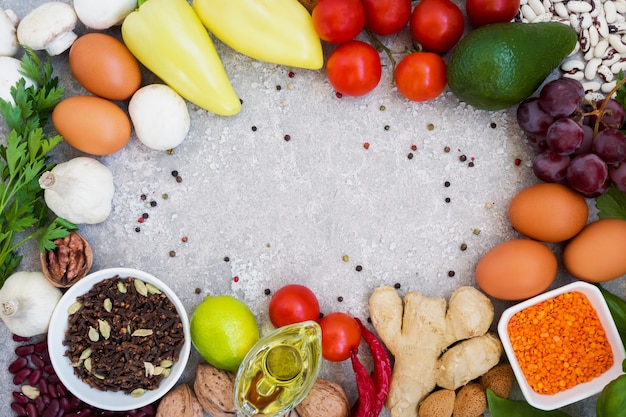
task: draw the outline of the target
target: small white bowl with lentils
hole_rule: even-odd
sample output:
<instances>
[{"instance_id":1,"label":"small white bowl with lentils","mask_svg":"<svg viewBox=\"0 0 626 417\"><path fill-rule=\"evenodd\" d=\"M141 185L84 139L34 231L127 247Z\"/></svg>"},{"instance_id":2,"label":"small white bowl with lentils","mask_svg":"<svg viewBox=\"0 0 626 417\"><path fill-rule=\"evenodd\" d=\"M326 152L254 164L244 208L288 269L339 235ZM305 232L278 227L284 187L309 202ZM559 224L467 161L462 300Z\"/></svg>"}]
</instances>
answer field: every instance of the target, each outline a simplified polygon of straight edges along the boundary
<instances>
[{"instance_id":1,"label":"small white bowl with lentils","mask_svg":"<svg viewBox=\"0 0 626 417\"><path fill-rule=\"evenodd\" d=\"M60 380L71 393L91 406L112 411L125 411L140 408L156 401L166 394L177 382L184 370L190 354L191 342L188 317L182 303L173 291L159 279L145 272L127 268L111 268L95 272L85 277L68 289L53 312L48 333L48 343L51 362Z\"/></svg>"}]
</instances>

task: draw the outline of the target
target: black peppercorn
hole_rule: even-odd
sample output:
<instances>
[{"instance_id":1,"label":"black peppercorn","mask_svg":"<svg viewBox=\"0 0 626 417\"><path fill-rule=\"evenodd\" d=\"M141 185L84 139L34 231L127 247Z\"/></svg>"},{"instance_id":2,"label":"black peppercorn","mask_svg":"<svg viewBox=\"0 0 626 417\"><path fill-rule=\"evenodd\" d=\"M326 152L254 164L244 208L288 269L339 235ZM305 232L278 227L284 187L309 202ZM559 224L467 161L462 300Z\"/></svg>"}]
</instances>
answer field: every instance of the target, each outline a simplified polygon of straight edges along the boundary
<instances>
[{"instance_id":1,"label":"black peppercorn","mask_svg":"<svg viewBox=\"0 0 626 417\"><path fill-rule=\"evenodd\" d=\"M265 296L266 295L270 295L271 294L271 290L268 288L267 287L264 291Z\"/></svg>"},{"instance_id":2,"label":"black peppercorn","mask_svg":"<svg viewBox=\"0 0 626 417\"><path fill-rule=\"evenodd\" d=\"M362 271L363 267L361 265L357 265L355 269L359 272Z\"/></svg>"},{"instance_id":3,"label":"black peppercorn","mask_svg":"<svg viewBox=\"0 0 626 417\"><path fill-rule=\"evenodd\" d=\"M179 174L177 170L173 170L171 173L171 174L173 177L177 177Z\"/></svg>"},{"instance_id":4,"label":"black peppercorn","mask_svg":"<svg viewBox=\"0 0 626 417\"><path fill-rule=\"evenodd\" d=\"M395 289L399 289L401 288L401 284L399 283L395 283L394 286Z\"/></svg>"}]
</instances>

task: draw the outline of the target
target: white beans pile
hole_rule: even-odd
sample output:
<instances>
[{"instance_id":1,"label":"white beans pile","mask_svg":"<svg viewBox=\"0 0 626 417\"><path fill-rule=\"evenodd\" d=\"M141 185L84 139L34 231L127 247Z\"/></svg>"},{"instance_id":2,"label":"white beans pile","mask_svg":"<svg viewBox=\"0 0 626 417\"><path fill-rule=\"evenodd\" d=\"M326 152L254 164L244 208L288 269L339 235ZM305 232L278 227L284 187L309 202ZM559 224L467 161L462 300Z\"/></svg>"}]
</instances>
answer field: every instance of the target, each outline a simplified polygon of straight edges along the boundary
<instances>
[{"instance_id":1,"label":"white beans pile","mask_svg":"<svg viewBox=\"0 0 626 417\"><path fill-rule=\"evenodd\" d=\"M564 77L574 78L582 83L589 99L602 99L616 84L616 77L622 69L626 74L626 0L521 0L520 12L516 20L526 23L531 23L549 21L557 21L571 26L578 35L578 41L572 53L565 59L560 68Z\"/></svg>"}]
</instances>

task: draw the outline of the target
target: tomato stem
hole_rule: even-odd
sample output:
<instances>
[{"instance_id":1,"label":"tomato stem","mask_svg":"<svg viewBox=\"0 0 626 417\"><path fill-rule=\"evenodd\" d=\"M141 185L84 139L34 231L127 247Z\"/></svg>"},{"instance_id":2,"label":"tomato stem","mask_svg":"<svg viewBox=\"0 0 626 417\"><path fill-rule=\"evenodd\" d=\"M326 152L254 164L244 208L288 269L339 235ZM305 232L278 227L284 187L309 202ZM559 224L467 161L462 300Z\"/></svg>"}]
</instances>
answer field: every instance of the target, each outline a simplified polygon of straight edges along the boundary
<instances>
[{"instance_id":1,"label":"tomato stem","mask_svg":"<svg viewBox=\"0 0 626 417\"><path fill-rule=\"evenodd\" d=\"M365 31L376 50L385 52L390 61L392 70L392 80L391 85L395 87L395 69L397 63L393 55L402 55L410 53L415 51L411 48L406 47L403 51L394 51L389 48L385 45L369 30L365 28ZM419 51L421 50L421 45L417 44L417 45L414 44L416 50Z\"/></svg>"}]
</instances>

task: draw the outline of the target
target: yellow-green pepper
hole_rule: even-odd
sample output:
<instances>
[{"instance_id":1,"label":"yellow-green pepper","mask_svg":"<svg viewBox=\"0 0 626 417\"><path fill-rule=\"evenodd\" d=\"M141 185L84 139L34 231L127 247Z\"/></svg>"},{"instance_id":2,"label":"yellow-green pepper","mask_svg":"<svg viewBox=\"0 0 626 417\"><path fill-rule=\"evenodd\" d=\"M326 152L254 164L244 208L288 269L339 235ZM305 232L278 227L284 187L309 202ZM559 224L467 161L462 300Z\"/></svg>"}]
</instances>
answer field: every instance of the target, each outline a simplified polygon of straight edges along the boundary
<instances>
[{"instance_id":1,"label":"yellow-green pepper","mask_svg":"<svg viewBox=\"0 0 626 417\"><path fill-rule=\"evenodd\" d=\"M203 23L212 34L236 51L256 59L276 64L309 69L320 69L323 64L323 54L320 39L314 28L311 16L304 6L297 0L193 0L193 7Z\"/></svg>"},{"instance_id":2,"label":"yellow-green pepper","mask_svg":"<svg viewBox=\"0 0 626 417\"><path fill-rule=\"evenodd\" d=\"M127 47L140 62L185 99L215 114L226 116L234 115L240 111L241 103L231 84L213 43L205 28L189 3L185 0L147 0L136 10L126 17L122 25L122 37Z\"/></svg>"}]
</instances>

